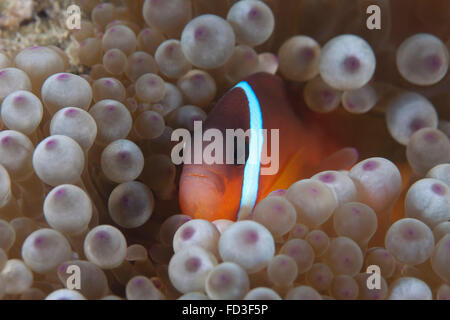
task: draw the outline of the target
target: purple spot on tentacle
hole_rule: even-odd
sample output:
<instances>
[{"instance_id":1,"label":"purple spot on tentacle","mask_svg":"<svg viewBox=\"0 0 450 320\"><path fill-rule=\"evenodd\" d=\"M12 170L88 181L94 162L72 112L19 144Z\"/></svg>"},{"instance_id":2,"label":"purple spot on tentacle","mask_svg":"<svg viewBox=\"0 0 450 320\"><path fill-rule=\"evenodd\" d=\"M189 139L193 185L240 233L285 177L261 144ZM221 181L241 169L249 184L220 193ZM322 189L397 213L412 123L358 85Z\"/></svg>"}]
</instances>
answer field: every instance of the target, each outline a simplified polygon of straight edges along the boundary
<instances>
[{"instance_id":1,"label":"purple spot on tentacle","mask_svg":"<svg viewBox=\"0 0 450 320\"><path fill-rule=\"evenodd\" d=\"M202 264L200 259L197 257L192 257L188 259L187 259L185 263L186 270L190 272L196 272Z\"/></svg>"},{"instance_id":2,"label":"purple spot on tentacle","mask_svg":"<svg viewBox=\"0 0 450 320\"><path fill-rule=\"evenodd\" d=\"M181 236L183 240L188 240L192 238L192 237L195 233L195 229L191 227L189 227L185 228L182 232L182 234Z\"/></svg>"},{"instance_id":3,"label":"purple spot on tentacle","mask_svg":"<svg viewBox=\"0 0 450 320\"><path fill-rule=\"evenodd\" d=\"M55 194L58 197L62 197L66 195L66 189L63 187L62 187L58 189Z\"/></svg>"},{"instance_id":4,"label":"purple spot on tentacle","mask_svg":"<svg viewBox=\"0 0 450 320\"><path fill-rule=\"evenodd\" d=\"M144 283L144 279L141 277L139 277L134 280L134 285L138 286L142 286Z\"/></svg>"},{"instance_id":5,"label":"purple spot on tentacle","mask_svg":"<svg viewBox=\"0 0 450 320\"><path fill-rule=\"evenodd\" d=\"M167 55L171 55L173 54L175 50L175 46L173 45L168 45L166 48L166 53Z\"/></svg>"},{"instance_id":6,"label":"purple spot on tentacle","mask_svg":"<svg viewBox=\"0 0 450 320\"><path fill-rule=\"evenodd\" d=\"M378 162L374 161L370 160L372 161L369 161L365 162L363 166L363 170L367 171L371 171L375 170L379 166Z\"/></svg>"},{"instance_id":7,"label":"purple spot on tentacle","mask_svg":"<svg viewBox=\"0 0 450 320\"><path fill-rule=\"evenodd\" d=\"M314 59L315 55L315 51L311 48L307 47L308 48L302 48L300 52L300 57L303 61L308 62L312 61Z\"/></svg>"},{"instance_id":8,"label":"purple spot on tentacle","mask_svg":"<svg viewBox=\"0 0 450 320\"><path fill-rule=\"evenodd\" d=\"M121 202L123 207L127 208L131 206L132 202L132 197L129 195L124 195L123 197L122 195Z\"/></svg>"},{"instance_id":9,"label":"purple spot on tentacle","mask_svg":"<svg viewBox=\"0 0 450 320\"><path fill-rule=\"evenodd\" d=\"M353 73L359 70L361 64L360 59L354 56L348 56L344 61L344 66L346 71L350 73Z\"/></svg>"},{"instance_id":10,"label":"purple spot on tentacle","mask_svg":"<svg viewBox=\"0 0 450 320\"><path fill-rule=\"evenodd\" d=\"M114 85L114 81L110 80L111 79L106 79L105 81L104 79L104 84L109 87L113 86Z\"/></svg>"},{"instance_id":11,"label":"purple spot on tentacle","mask_svg":"<svg viewBox=\"0 0 450 320\"><path fill-rule=\"evenodd\" d=\"M444 191L446 191L444 186L440 184L434 183L436 184L433 184L431 189L432 189L433 192L437 194L442 196L443 195L447 192Z\"/></svg>"},{"instance_id":12,"label":"purple spot on tentacle","mask_svg":"<svg viewBox=\"0 0 450 320\"><path fill-rule=\"evenodd\" d=\"M409 127L414 132L421 129L425 127L425 123L424 123L423 119L417 118L412 120Z\"/></svg>"},{"instance_id":13,"label":"purple spot on tentacle","mask_svg":"<svg viewBox=\"0 0 450 320\"><path fill-rule=\"evenodd\" d=\"M48 140L45 144L45 148L46 150L50 150L54 148L56 146L57 142L55 139L52 139Z\"/></svg>"},{"instance_id":14,"label":"purple spot on tentacle","mask_svg":"<svg viewBox=\"0 0 450 320\"><path fill-rule=\"evenodd\" d=\"M11 143L12 141L12 137L8 136L6 136L1 139L1 143L4 145L7 145Z\"/></svg>"},{"instance_id":15,"label":"purple spot on tentacle","mask_svg":"<svg viewBox=\"0 0 450 320\"><path fill-rule=\"evenodd\" d=\"M252 244L256 243L259 239L259 236L257 232L253 230L248 230L245 234L245 242L248 244Z\"/></svg>"},{"instance_id":16,"label":"purple spot on tentacle","mask_svg":"<svg viewBox=\"0 0 450 320\"><path fill-rule=\"evenodd\" d=\"M95 232L95 239L98 240L102 241L109 240L110 238L110 236L108 232L103 230L102 230Z\"/></svg>"},{"instance_id":17,"label":"purple spot on tentacle","mask_svg":"<svg viewBox=\"0 0 450 320\"><path fill-rule=\"evenodd\" d=\"M66 73L62 73L64 74L61 74L57 76L57 80L67 80L70 76L70 75Z\"/></svg>"},{"instance_id":18,"label":"purple spot on tentacle","mask_svg":"<svg viewBox=\"0 0 450 320\"><path fill-rule=\"evenodd\" d=\"M45 241L44 237L39 236L34 239L33 244L36 247L42 247Z\"/></svg>"},{"instance_id":19,"label":"purple spot on tentacle","mask_svg":"<svg viewBox=\"0 0 450 320\"><path fill-rule=\"evenodd\" d=\"M280 204L276 204L273 206L273 210L277 213L279 214L284 213L284 207Z\"/></svg>"},{"instance_id":20,"label":"purple spot on tentacle","mask_svg":"<svg viewBox=\"0 0 450 320\"><path fill-rule=\"evenodd\" d=\"M203 40L207 37L208 33L208 31L206 27L199 27L195 30L194 35L195 39L198 40Z\"/></svg>"},{"instance_id":21,"label":"purple spot on tentacle","mask_svg":"<svg viewBox=\"0 0 450 320\"><path fill-rule=\"evenodd\" d=\"M219 278L221 283L224 284L229 282L230 281L230 277L229 274L223 273L219 276Z\"/></svg>"},{"instance_id":22,"label":"purple spot on tentacle","mask_svg":"<svg viewBox=\"0 0 450 320\"><path fill-rule=\"evenodd\" d=\"M64 264L61 264L58 270L59 270L59 273L64 274L66 274L66 272L68 265L66 263L62 263Z\"/></svg>"},{"instance_id":23,"label":"purple spot on tentacle","mask_svg":"<svg viewBox=\"0 0 450 320\"><path fill-rule=\"evenodd\" d=\"M414 229L412 228L408 228L404 234L406 239L412 239L414 238L416 234Z\"/></svg>"},{"instance_id":24,"label":"purple spot on tentacle","mask_svg":"<svg viewBox=\"0 0 450 320\"><path fill-rule=\"evenodd\" d=\"M298 247L294 246L294 247L289 248L288 253L289 256L294 257L298 256L301 252L301 249Z\"/></svg>"},{"instance_id":25,"label":"purple spot on tentacle","mask_svg":"<svg viewBox=\"0 0 450 320\"><path fill-rule=\"evenodd\" d=\"M279 189L274 191L273 190L272 195L280 196L284 196L285 195L287 191L284 189Z\"/></svg>"},{"instance_id":26,"label":"purple spot on tentacle","mask_svg":"<svg viewBox=\"0 0 450 320\"><path fill-rule=\"evenodd\" d=\"M436 54L432 54L425 57L425 66L432 72L436 72L441 68L442 64L442 60L440 56Z\"/></svg>"},{"instance_id":27,"label":"purple spot on tentacle","mask_svg":"<svg viewBox=\"0 0 450 320\"><path fill-rule=\"evenodd\" d=\"M424 138L427 142L431 143L435 143L438 139L438 135L434 132L429 132L425 134Z\"/></svg>"},{"instance_id":28,"label":"purple spot on tentacle","mask_svg":"<svg viewBox=\"0 0 450 320\"><path fill-rule=\"evenodd\" d=\"M334 174L330 173L327 173L322 175L318 178L323 182L326 183L330 183L335 181L335 177Z\"/></svg>"},{"instance_id":29,"label":"purple spot on tentacle","mask_svg":"<svg viewBox=\"0 0 450 320\"><path fill-rule=\"evenodd\" d=\"M323 90L321 93L321 97L325 103L329 104L333 101L335 97L334 93L329 90Z\"/></svg>"},{"instance_id":30,"label":"purple spot on tentacle","mask_svg":"<svg viewBox=\"0 0 450 320\"><path fill-rule=\"evenodd\" d=\"M260 17L260 11L256 8L252 8L248 13L248 18L251 20L256 19Z\"/></svg>"},{"instance_id":31,"label":"purple spot on tentacle","mask_svg":"<svg viewBox=\"0 0 450 320\"><path fill-rule=\"evenodd\" d=\"M285 267L287 265L288 261L286 259L282 258L280 259L279 260L279 265L283 267Z\"/></svg>"},{"instance_id":32,"label":"purple spot on tentacle","mask_svg":"<svg viewBox=\"0 0 450 320\"><path fill-rule=\"evenodd\" d=\"M67 109L64 113L65 116L69 116L70 117L76 115L78 112L78 110L73 108L69 108L71 109Z\"/></svg>"},{"instance_id":33,"label":"purple spot on tentacle","mask_svg":"<svg viewBox=\"0 0 450 320\"><path fill-rule=\"evenodd\" d=\"M120 151L118 154L118 158L123 161L125 161L129 159L130 157L130 156L129 152L125 151Z\"/></svg>"},{"instance_id":34,"label":"purple spot on tentacle","mask_svg":"<svg viewBox=\"0 0 450 320\"><path fill-rule=\"evenodd\" d=\"M18 97L17 95L14 99L14 104L21 104L25 102L26 98L24 96L20 95Z\"/></svg>"}]
</instances>

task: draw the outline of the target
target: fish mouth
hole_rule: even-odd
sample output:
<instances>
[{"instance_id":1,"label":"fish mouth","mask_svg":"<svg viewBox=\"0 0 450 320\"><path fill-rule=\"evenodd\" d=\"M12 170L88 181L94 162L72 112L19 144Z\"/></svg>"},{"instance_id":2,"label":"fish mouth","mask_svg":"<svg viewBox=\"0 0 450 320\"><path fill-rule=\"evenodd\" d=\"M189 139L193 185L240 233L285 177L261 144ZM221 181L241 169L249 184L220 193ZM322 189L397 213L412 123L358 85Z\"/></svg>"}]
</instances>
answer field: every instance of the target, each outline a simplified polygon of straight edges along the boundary
<instances>
[{"instance_id":1,"label":"fish mouth","mask_svg":"<svg viewBox=\"0 0 450 320\"><path fill-rule=\"evenodd\" d=\"M208 184L213 188L220 194L225 194L226 186L225 180L222 176L215 172L208 169L203 168L191 167L184 167L183 170L182 179L184 180L197 179L201 179L197 181Z\"/></svg>"}]
</instances>

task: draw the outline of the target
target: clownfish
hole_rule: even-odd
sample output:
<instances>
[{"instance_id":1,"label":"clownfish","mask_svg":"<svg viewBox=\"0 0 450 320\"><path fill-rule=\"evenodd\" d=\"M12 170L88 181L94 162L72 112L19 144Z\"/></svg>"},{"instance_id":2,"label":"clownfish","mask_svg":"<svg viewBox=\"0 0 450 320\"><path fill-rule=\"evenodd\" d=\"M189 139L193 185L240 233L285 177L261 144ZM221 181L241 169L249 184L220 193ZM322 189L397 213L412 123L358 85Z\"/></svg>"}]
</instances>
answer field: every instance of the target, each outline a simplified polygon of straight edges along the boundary
<instances>
[{"instance_id":1,"label":"clownfish","mask_svg":"<svg viewBox=\"0 0 450 320\"><path fill-rule=\"evenodd\" d=\"M347 169L357 161L357 154L354 148L342 148L319 126L311 113L301 116L299 110L303 100L297 97L293 102L281 77L266 73L258 73L250 76L232 88L221 98L210 112L203 125L203 130L218 129L225 137L227 129L240 129L244 131L252 129L246 143L246 156L245 163L238 163L184 164L179 184L179 201L182 212L194 218L212 221L219 219L237 220L247 218L257 202L275 190L286 189L301 178L305 178L319 171ZM274 156L278 156L278 169L275 174L262 175L261 171ZM272 150L272 143L278 143L277 154L268 156L263 150ZM277 141L272 141L271 130L277 130ZM223 157L228 152L224 145ZM266 129L267 134L262 134L262 129Z\"/></svg>"}]
</instances>

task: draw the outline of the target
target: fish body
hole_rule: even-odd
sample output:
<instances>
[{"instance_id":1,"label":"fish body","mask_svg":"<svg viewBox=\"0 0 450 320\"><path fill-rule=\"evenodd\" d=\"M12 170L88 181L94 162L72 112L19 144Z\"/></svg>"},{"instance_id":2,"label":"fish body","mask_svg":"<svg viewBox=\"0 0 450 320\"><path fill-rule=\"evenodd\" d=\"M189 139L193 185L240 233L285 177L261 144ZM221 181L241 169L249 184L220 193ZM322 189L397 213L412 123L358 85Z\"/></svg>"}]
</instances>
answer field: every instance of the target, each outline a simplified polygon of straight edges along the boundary
<instances>
[{"instance_id":1,"label":"fish body","mask_svg":"<svg viewBox=\"0 0 450 320\"><path fill-rule=\"evenodd\" d=\"M284 82L280 77L265 73L256 73L234 87L223 96L211 111L203 125L203 130L214 129L219 130L225 138L228 129L241 130L256 129L256 133L248 137L248 151L246 164L227 164L225 160L227 152L225 142L223 152L224 164L185 164L180 179L179 201L182 212L195 218L211 220L224 219L234 220L246 218L251 212L255 204L274 190L287 188L301 177L312 174L314 169L327 154L337 149L333 143L325 143L325 132L306 118L301 119L298 110L304 102L297 98L293 103ZM278 161L275 170L269 170L276 156ZM259 129L265 129L266 134L258 134ZM272 143L278 143L278 148L273 148ZM265 170L274 174L261 174ZM278 137L271 135L277 131ZM202 149L208 147L205 142Z\"/></svg>"}]
</instances>

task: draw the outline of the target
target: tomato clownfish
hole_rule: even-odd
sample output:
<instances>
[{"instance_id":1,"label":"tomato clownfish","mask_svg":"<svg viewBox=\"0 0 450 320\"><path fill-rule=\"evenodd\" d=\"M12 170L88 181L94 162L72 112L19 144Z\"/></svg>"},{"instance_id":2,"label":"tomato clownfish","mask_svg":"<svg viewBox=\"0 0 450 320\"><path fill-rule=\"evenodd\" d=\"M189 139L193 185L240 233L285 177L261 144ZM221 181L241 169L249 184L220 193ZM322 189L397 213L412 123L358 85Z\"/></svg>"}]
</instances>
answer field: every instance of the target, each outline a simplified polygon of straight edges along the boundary
<instances>
[{"instance_id":1,"label":"tomato clownfish","mask_svg":"<svg viewBox=\"0 0 450 320\"><path fill-rule=\"evenodd\" d=\"M339 148L314 121L308 123L307 119L301 119L295 107L301 99L292 103L282 78L266 73L256 73L235 86L222 97L211 111L203 125L203 130L217 129L226 137L226 129L243 130L252 129L246 143L246 161L242 164L237 163L227 164L225 158L228 151L224 142L223 164L185 164L180 179L179 201L182 212L195 218L213 221L219 219L239 220L247 217L257 202L274 190L287 188L301 178L309 177L320 165L322 169L335 170L348 168L358 160L354 148L345 148L337 152ZM260 175L261 171L274 156L278 156L278 169L275 174ZM278 129L278 148L272 149L272 130ZM321 161L327 157L331 160L324 167ZM268 155L271 151L279 153ZM260 129L267 129L266 134Z\"/></svg>"}]
</instances>

